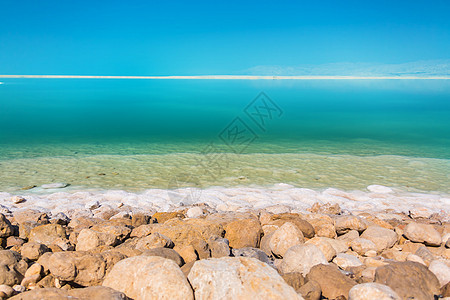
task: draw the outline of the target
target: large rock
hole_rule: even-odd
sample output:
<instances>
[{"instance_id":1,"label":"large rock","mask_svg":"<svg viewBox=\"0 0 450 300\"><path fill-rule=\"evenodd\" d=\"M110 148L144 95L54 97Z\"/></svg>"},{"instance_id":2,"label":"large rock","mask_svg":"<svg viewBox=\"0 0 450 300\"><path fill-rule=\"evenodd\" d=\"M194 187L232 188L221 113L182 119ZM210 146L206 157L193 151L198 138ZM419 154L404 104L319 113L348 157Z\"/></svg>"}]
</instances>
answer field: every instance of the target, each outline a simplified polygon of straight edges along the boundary
<instances>
[{"instance_id":1,"label":"large rock","mask_svg":"<svg viewBox=\"0 0 450 300\"><path fill-rule=\"evenodd\" d=\"M29 242L33 242L48 245L52 244L56 239L61 238L67 239L66 231L64 227L58 224L45 224L47 225L42 225L35 227L30 231L29 236Z\"/></svg>"},{"instance_id":2,"label":"large rock","mask_svg":"<svg viewBox=\"0 0 450 300\"><path fill-rule=\"evenodd\" d=\"M389 286L377 283L364 283L356 285L350 289L348 300L402 300Z\"/></svg>"},{"instance_id":3,"label":"large rock","mask_svg":"<svg viewBox=\"0 0 450 300\"><path fill-rule=\"evenodd\" d=\"M181 267L183 264L184 266L184 261L180 254L175 251L175 250L168 248L163 247L159 247L159 248L148 249L148 250L143 251L141 255L150 256L157 256L173 260L177 265Z\"/></svg>"},{"instance_id":4,"label":"large rock","mask_svg":"<svg viewBox=\"0 0 450 300\"><path fill-rule=\"evenodd\" d=\"M99 224L95 225L90 228L91 229L95 231L109 234L114 235L119 242L122 242L130 236L132 230L129 228L123 225L114 225L106 223L107 224Z\"/></svg>"},{"instance_id":5,"label":"large rock","mask_svg":"<svg viewBox=\"0 0 450 300\"><path fill-rule=\"evenodd\" d=\"M402 299L433 299L435 295L439 295L440 285L436 276L423 265L419 263L411 262L395 262L388 265L376 268L376 271L374 280L375 282L387 285L393 289Z\"/></svg>"},{"instance_id":6,"label":"large rock","mask_svg":"<svg viewBox=\"0 0 450 300\"><path fill-rule=\"evenodd\" d=\"M14 251L8 250L0 250L0 285L5 285L12 286L16 284L20 284L21 280L22 280L27 269L27 263L22 259L20 254Z\"/></svg>"},{"instance_id":7,"label":"large rock","mask_svg":"<svg viewBox=\"0 0 450 300\"><path fill-rule=\"evenodd\" d=\"M329 265L320 264L312 267L307 277L308 281L312 280L317 282L320 286L322 291L323 296L329 299L335 299L340 296L347 297L350 289L356 284L356 282L342 274L337 267L331 264Z\"/></svg>"},{"instance_id":8,"label":"large rock","mask_svg":"<svg viewBox=\"0 0 450 300\"><path fill-rule=\"evenodd\" d=\"M27 258L30 260L36 260L42 255L45 253L50 251L50 249L46 246L47 245L30 242L31 243L26 243L22 245L21 250L21 254L22 256Z\"/></svg>"},{"instance_id":9,"label":"large rock","mask_svg":"<svg viewBox=\"0 0 450 300\"><path fill-rule=\"evenodd\" d=\"M433 226L429 224L424 224L412 222L405 227L404 232L405 237L413 242L424 243L431 246L439 246L442 241L441 236L437 230Z\"/></svg>"},{"instance_id":10,"label":"large rock","mask_svg":"<svg viewBox=\"0 0 450 300\"><path fill-rule=\"evenodd\" d=\"M76 300L101 300L105 299L112 300L126 300L127 298L125 294L117 291L111 288L99 286L94 286L96 287L91 287L79 289L66 290L64 289L51 288L35 289L15 296L9 299L16 300L28 300L43 299Z\"/></svg>"},{"instance_id":11,"label":"large rock","mask_svg":"<svg viewBox=\"0 0 450 300\"><path fill-rule=\"evenodd\" d=\"M191 269L188 278L195 292L195 299L199 300L206 299L304 299L298 295L292 287L288 285L274 269L266 264L256 259L252 258L238 257L234 258L230 257L224 257L197 261Z\"/></svg>"},{"instance_id":12,"label":"large rock","mask_svg":"<svg viewBox=\"0 0 450 300\"><path fill-rule=\"evenodd\" d=\"M282 257L289 248L296 245L304 243L304 238L303 233L299 230L297 226L289 222L285 222L282 226L274 231L269 242L269 246L273 254L277 257Z\"/></svg>"},{"instance_id":13,"label":"large rock","mask_svg":"<svg viewBox=\"0 0 450 300\"><path fill-rule=\"evenodd\" d=\"M300 272L303 276L307 275L312 267L319 264L326 264L328 263L325 257L321 251L318 247L312 244L303 244L301 245L297 245L292 247L287 250L279 268L281 273Z\"/></svg>"},{"instance_id":14,"label":"large rock","mask_svg":"<svg viewBox=\"0 0 450 300\"><path fill-rule=\"evenodd\" d=\"M0 238L6 238L14 234L14 229L11 224L9 220L2 214L0 212Z\"/></svg>"},{"instance_id":15,"label":"large rock","mask_svg":"<svg viewBox=\"0 0 450 300\"><path fill-rule=\"evenodd\" d=\"M38 261L44 268L49 270L53 276L62 281L71 281L83 286L99 285L105 276L107 266L103 257L99 254L92 254L85 252L76 252L59 252L52 254L44 259L43 255Z\"/></svg>"},{"instance_id":16,"label":"large rock","mask_svg":"<svg viewBox=\"0 0 450 300\"><path fill-rule=\"evenodd\" d=\"M257 219L251 218L250 219L236 220L230 223L225 226L225 236L228 240L231 248L235 248L254 247L258 248L259 246L260 240L263 233L262 228L260 223Z\"/></svg>"},{"instance_id":17,"label":"large rock","mask_svg":"<svg viewBox=\"0 0 450 300\"><path fill-rule=\"evenodd\" d=\"M136 300L151 299L194 299L192 290L186 278L180 268L171 260L156 256L136 256L118 262L107 276L103 282L103 286L111 287L126 294L129 297Z\"/></svg>"},{"instance_id":18,"label":"large rock","mask_svg":"<svg viewBox=\"0 0 450 300\"><path fill-rule=\"evenodd\" d=\"M367 223L362 218L355 216L337 216L335 220L335 225L336 231L339 235L344 234L350 231L351 230L355 230L359 232L360 232L364 231L367 227Z\"/></svg>"},{"instance_id":19,"label":"large rock","mask_svg":"<svg viewBox=\"0 0 450 300\"><path fill-rule=\"evenodd\" d=\"M80 232L77 238L77 242L76 249L78 251L87 251L92 250L100 246L112 246L117 245L118 241L115 235L108 233L100 232L90 229L84 229L80 231Z\"/></svg>"},{"instance_id":20,"label":"large rock","mask_svg":"<svg viewBox=\"0 0 450 300\"><path fill-rule=\"evenodd\" d=\"M361 238L369 240L373 242L376 246L376 250L379 252L383 251L383 250L391 248L397 241L397 234L392 230L387 229L379 226L370 226L362 233Z\"/></svg>"},{"instance_id":21,"label":"large rock","mask_svg":"<svg viewBox=\"0 0 450 300\"><path fill-rule=\"evenodd\" d=\"M429 270L435 274L439 281L441 286L443 286L450 281L450 261L440 260L434 260L430 263L429 268Z\"/></svg>"}]
</instances>

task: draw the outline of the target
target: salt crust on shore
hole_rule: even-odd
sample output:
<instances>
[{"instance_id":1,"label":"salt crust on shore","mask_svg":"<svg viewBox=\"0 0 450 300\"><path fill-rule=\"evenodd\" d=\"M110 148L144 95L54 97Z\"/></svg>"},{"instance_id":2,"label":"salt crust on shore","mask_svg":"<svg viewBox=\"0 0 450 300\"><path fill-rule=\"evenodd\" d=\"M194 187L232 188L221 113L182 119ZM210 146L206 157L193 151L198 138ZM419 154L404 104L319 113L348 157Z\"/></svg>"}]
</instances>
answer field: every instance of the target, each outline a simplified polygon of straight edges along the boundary
<instances>
[{"instance_id":1,"label":"salt crust on shore","mask_svg":"<svg viewBox=\"0 0 450 300\"><path fill-rule=\"evenodd\" d=\"M333 188L322 190L315 190L303 188L296 188L287 184L278 184L268 188L258 188L242 187L236 188L214 187L203 189L184 188L175 190L152 189L139 193L133 193L121 190L79 190L75 187L43 191L38 188L32 193L21 194L26 200L20 203L15 203L10 199L17 194L0 192L0 207L3 213L8 212L14 212L23 209L34 209L54 215L63 212L70 215L74 213L85 213L91 215L91 204L97 202L102 208L121 208L120 210L131 214L142 211L173 211L183 207L203 203L218 211L242 211L264 209L278 213L290 211L295 212L304 212L316 202L323 203L339 204L340 208L353 212L398 212L427 218L436 213L450 220L450 195L442 193L412 193L377 185L368 186L366 191L344 191Z\"/></svg>"}]
</instances>

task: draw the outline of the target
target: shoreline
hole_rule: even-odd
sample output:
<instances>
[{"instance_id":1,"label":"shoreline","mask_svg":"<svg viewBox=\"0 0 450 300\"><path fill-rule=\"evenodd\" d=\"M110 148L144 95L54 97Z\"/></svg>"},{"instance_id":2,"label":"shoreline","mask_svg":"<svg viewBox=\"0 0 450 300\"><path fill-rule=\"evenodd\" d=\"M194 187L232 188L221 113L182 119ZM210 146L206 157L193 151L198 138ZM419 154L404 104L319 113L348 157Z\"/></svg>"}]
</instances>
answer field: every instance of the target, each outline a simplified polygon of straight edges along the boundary
<instances>
[{"instance_id":1,"label":"shoreline","mask_svg":"<svg viewBox=\"0 0 450 300\"><path fill-rule=\"evenodd\" d=\"M370 185L364 190L357 190L347 191L335 188L313 189L295 187L289 184L280 183L269 187L251 187L247 186L227 187L218 186L205 188L190 187L167 189L148 189L137 192L133 192L117 189L82 188L75 186L69 186L61 188L46 189L39 187L14 193L0 192L0 204L5 212L13 213L25 209L35 209L53 216L59 213L72 214L86 214L94 218L96 213L87 208L95 204L98 208L125 211L130 214L148 211L170 212L184 209L192 206L205 205L219 212L239 212L268 210L280 210L285 212L308 213L307 209L316 203L322 204L339 205L343 210L353 213L369 212L374 213L381 213L389 211L409 215L419 215L425 219L437 214L445 217L445 221L450 221L450 194L441 192L412 192L380 185ZM11 199L20 197L24 200L17 204Z\"/></svg>"}]
</instances>

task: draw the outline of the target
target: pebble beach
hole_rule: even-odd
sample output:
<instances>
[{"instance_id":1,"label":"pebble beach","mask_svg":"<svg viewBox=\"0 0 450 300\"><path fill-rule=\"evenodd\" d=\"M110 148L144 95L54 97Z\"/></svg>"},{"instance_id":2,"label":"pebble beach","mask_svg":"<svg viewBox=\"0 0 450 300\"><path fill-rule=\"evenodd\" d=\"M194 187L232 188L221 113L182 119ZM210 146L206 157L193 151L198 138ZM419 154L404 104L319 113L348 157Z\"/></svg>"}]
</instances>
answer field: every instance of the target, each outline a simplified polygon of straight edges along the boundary
<instances>
[{"instance_id":1,"label":"pebble beach","mask_svg":"<svg viewBox=\"0 0 450 300\"><path fill-rule=\"evenodd\" d=\"M333 188L317 190L295 187L288 184L279 184L268 187L225 187L165 189L151 189L139 192L129 192L122 190L82 190L64 183L51 183L18 193L0 193L0 298L5 299L289 299L429 299L450 297L450 195L443 193L417 193L379 185L370 185L364 190L345 191Z\"/></svg>"}]
</instances>

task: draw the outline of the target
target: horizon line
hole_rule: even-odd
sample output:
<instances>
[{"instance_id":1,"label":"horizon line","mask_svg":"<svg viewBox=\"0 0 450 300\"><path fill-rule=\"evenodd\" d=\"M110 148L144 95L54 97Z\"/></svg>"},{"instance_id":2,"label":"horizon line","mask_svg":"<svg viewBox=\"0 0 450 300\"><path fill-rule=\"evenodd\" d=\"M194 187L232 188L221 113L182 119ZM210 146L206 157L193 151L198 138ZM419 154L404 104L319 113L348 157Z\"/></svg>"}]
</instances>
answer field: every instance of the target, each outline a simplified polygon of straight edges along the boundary
<instances>
[{"instance_id":1,"label":"horizon line","mask_svg":"<svg viewBox=\"0 0 450 300\"><path fill-rule=\"evenodd\" d=\"M86 75L0 75L0 78L8 78L13 79L22 78L37 79L35 78L48 79L196 79L219 80L381 80L385 79L404 80L449 80L450 76L422 76L424 77L416 76L368 76L324 75L185 75L187 76L179 75L170 75L134 76Z\"/></svg>"}]
</instances>

